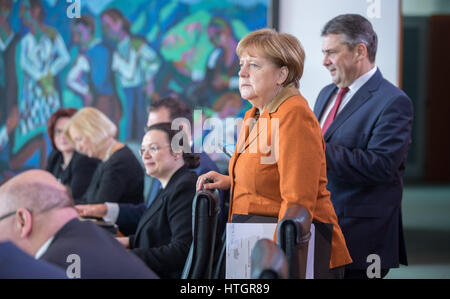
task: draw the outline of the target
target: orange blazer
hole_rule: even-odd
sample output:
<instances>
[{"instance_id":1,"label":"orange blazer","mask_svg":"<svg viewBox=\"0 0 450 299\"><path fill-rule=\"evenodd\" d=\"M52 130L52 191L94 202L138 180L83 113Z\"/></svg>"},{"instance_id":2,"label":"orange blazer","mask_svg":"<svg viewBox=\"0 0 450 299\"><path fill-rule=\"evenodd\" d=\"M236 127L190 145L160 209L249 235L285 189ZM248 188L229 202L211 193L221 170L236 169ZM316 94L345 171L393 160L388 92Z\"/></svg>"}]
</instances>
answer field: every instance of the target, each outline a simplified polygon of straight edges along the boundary
<instances>
[{"instance_id":1,"label":"orange blazer","mask_svg":"<svg viewBox=\"0 0 450 299\"><path fill-rule=\"evenodd\" d=\"M326 170L325 147L320 126L316 118L303 97L294 86L283 88L262 113L255 123L251 120L257 118L257 110L255 106L246 112L243 126L240 132L235 151L229 163L229 172L231 180L229 221L234 214L258 215L276 217L281 220L288 208L295 204L300 204L306 208L314 220L333 224L332 247L331 251L330 268L342 266L352 262L332 204L330 200L330 192L326 189L327 181Z\"/></svg>"}]
</instances>

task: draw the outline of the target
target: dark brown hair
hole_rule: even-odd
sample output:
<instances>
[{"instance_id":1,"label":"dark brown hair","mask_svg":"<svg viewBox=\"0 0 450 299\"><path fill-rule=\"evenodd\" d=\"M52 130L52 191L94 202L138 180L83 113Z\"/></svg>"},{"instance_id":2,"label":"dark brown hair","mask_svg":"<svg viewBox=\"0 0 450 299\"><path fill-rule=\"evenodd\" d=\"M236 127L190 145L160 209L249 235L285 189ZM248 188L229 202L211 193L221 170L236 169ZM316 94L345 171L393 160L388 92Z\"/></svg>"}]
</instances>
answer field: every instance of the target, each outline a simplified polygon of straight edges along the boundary
<instances>
[{"instance_id":1,"label":"dark brown hair","mask_svg":"<svg viewBox=\"0 0 450 299\"><path fill-rule=\"evenodd\" d=\"M56 146L54 142L54 130L56 123L57 122L59 118L65 117L69 118L73 116L77 111L77 109L73 108L61 108L51 115L48 121L47 126L47 132L50 139L51 144L53 148L53 149L57 150Z\"/></svg>"},{"instance_id":2,"label":"dark brown hair","mask_svg":"<svg viewBox=\"0 0 450 299\"><path fill-rule=\"evenodd\" d=\"M193 112L191 107L187 105L184 101L178 98L171 96L167 96L169 97L164 97L160 99L152 100L148 110L150 112L158 110L162 107L164 107L168 109L170 116L171 121L177 118L184 118L188 119L192 128L193 122Z\"/></svg>"},{"instance_id":3,"label":"dark brown hair","mask_svg":"<svg viewBox=\"0 0 450 299\"><path fill-rule=\"evenodd\" d=\"M172 129L171 124L172 123L157 123L147 128L147 132L153 130L158 130L162 131L166 133L168 137L168 141L171 142L177 134L186 134L181 130L176 130ZM193 169L197 168L200 164L200 156L197 154L191 153L190 149L189 152L182 151L184 163L188 168ZM181 149L183 149L185 144L183 144L183 140L187 140L187 138L182 138L179 145ZM185 145L188 146L190 145ZM171 150L172 152L172 147Z\"/></svg>"}]
</instances>

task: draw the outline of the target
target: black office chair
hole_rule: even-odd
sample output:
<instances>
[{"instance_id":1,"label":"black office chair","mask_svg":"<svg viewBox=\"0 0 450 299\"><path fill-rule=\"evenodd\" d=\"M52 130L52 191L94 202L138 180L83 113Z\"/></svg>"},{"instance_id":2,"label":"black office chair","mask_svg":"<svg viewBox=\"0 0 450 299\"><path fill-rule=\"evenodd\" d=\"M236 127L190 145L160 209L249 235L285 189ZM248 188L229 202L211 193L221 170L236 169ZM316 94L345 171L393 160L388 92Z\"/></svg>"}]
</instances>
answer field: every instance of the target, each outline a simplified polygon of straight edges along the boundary
<instances>
[{"instance_id":1,"label":"black office chair","mask_svg":"<svg viewBox=\"0 0 450 299\"><path fill-rule=\"evenodd\" d=\"M215 252L216 257L215 258L214 268L213 279L225 279L225 275L226 253L226 228L225 228L222 233L221 239L217 241Z\"/></svg>"},{"instance_id":2,"label":"black office chair","mask_svg":"<svg viewBox=\"0 0 450 299\"><path fill-rule=\"evenodd\" d=\"M286 212L282 220L278 223L277 230L277 243L285 253L289 268L289 278L294 279L302 278L303 280L306 276L306 268L308 249L308 245L311 235L310 230L312 221L310 215L304 207L300 205L296 205L289 208Z\"/></svg>"},{"instance_id":3,"label":"black office chair","mask_svg":"<svg viewBox=\"0 0 450 299\"><path fill-rule=\"evenodd\" d=\"M256 243L252 250L251 257L251 278L256 279L288 279L288 265L286 257L282 249L276 244L272 240L266 239L259 239Z\"/></svg>"},{"instance_id":4,"label":"black office chair","mask_svg":"<svg viewBox=\"0 0 450 299\"><path fill-rule=\"evenodd\" d=\"M216 234L218 222L220 206L220 200L218 190L211 191L205 190L197 193L194 197L192 211L192 226L193 238L191 246L181 277L183 279L211 279L216 243Z\"/></svg>"}]
</instances>

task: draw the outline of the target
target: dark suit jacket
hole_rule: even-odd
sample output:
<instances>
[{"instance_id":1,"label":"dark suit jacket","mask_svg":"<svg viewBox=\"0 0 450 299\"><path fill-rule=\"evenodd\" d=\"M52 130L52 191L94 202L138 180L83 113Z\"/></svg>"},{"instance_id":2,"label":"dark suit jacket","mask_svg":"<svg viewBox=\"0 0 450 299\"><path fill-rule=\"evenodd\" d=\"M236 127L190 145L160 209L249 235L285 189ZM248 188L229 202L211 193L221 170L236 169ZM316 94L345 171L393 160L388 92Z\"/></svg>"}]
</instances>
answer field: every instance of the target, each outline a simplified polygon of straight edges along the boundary
<instances>
[{"instance_id":1,"label":"dark suit jacket","mask_svg":"<svg viewBox=\"0 0 450 299\"><path fill-rule=\"evenodd\" d=\"M162 278L180 278L190 247L192 240L192 204L195 193L197 175L189 170L185 165L173 174L165 189L162 189L156 198L140 219L135 235L130 236L130 249L137 255Z\"/></svg>"},{"instance_id":2,"label":"dark suit jacket","mask_svg":"<svg viewBox=\"0 0 450 299\"><path fill-rule=\"evenodd\" d=\"M46 170L52 173L61 183L70 187L74 198L75 199L81 198L86 191L91 181L93 175L97 167L101 162L101 160L94 158L90 158L77 152L74 152L73 156L68 166L63 170L61 167L63 160L62 153L54 149L48 157Z\"/></svg>"},{"instance_id":3,"label":"dark suit jacket","mask_svg":"<svg viewBox=\"0 0 450 299\"><path fill-rule=\"evenodd\" d=\"M111 278L157 278L157 276L140 260L130 253L109 233L95 224L89 221L82 222L77 219L73 219L61 228L55 235L53 240L47 250L40 258L65 269L67 269L73 262L67 261L68 256L72 254L78 255L80 259L81 277L89 279L94 278L110 279Z\"/></svg>"},{"instance_id":4,"label":"dark suit jacket","mask_svg":"<svg viewBox=\"0 0 450 299\"><path fill-rule=\"evenodd\" d=\"M144 203L137 205L126 203L119 203L119 214L116 223L123 234L127 235L134 234L136 230L139 220L144 213L147 207L146 203ZM200 166L192 170L198 175L206 173L210 171L215 171L219 172L219 170L215 163L211 159L205 152L199 153L200 159ZM160 183L157 179L153 178L151 179L153 180L149 196L152 197L145 201L152 203L161 187ZM224 223L228 214L228 210L223 213L223 219L222 223ZM224 204L224 200L222 197L221 203L223 208Z\"/></svg>"},{"instance_id":5,"label":"dark suit jacket","mask_svg":"<svg viewBox=\"0 0 450 299\"><path fill-rule=\"evenodd\" d=\"M367 269L369 264L365 261L370 254L380 255L382 268L398 267L399 263L407 264L401 213L401 205L403 186L402 176L404 172L409 146L413 114L411 101L406 94L383 78L382 73L378 71L361 87L335 119L325 134L328 189L331 193L331 198L353 262L348 268L359 269ZM322 89L315 104L314 112L320 121L326 104L337 88L333 83Z\"/></svg>"},{"instance_id":6,"label":"dark suit jacket","mask_svg":"<svg viewBox=\"0 0 450 299\"><path fill-rule=\"evenodd\" d=\"M75 202L78 204L88 204L110 202L120 202L138 204L143 202L144 174L143 168L131 150L126 145L124 147L114 152L108 160L100 164L95 172L91 182L83 198Z\"/></svg>"},{"instance_id":7,"label":"dark suit jacket","mask_svg":"<svg viewBox=\"0 0 450 299\"><path fill-rule=\"evenodd\" d=\"M64 270L56 266L44 261L36 260L31 256L27 254L10 242L0 243L0 279L61 279L66 278L66 274Z\"/></svg>"}]
</instances>

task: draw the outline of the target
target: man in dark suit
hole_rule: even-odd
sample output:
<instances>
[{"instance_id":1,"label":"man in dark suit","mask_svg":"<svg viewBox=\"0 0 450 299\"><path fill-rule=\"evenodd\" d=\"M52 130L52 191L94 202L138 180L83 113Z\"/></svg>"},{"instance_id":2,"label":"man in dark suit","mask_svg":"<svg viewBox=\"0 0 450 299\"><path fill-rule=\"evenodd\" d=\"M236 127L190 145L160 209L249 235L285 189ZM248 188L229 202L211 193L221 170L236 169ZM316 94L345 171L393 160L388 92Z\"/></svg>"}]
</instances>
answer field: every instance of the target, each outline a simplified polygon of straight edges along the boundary
<instances>
[{"instance_id":1,"label":"man in dark suit","mask_svg":"<svg viewBox=\"0 0 450 299\"><path fill-rule=\"evenodd\" d=\"M322 49L324 56L323 64L330 72L333 82L321 90L315 104L314 111L321 125L326 145L328 188L331 193L331 198L353 262L346 267L345 278L363 278L384 277L391 268L399 267L399 263L407 264L402 224L401 205L403 185L402 176L404 172L410 140L413 113L411 101L405 93L385 79L375 64L377 45L377 36L368 20L359 15L348 14L338 16L327 23L322 31L323 42Z\"/></svg>"},{"instance_id":2,"label":"man in dark suit","mask_svg":"<svg viewBox=\"0 0 450 299\"><path fill-rule=\"evenodd\" d=\"M45 261L36 260L31 256L27 254L18 248L11 242L0 242L0 279L62 279L66 278L66 274L64 270Z\"/></svg>"},{"instance_id":3,"label":"man in dark suit","mask_svg":"<svg viewBox=\"0 0 450 299\"><path fill-rule=\"evenodd\" d=\"M84 205L76 206L81 216L94 217L102 218L106 221L117 224L121 233L125 235L130 235L135 233L140 218L153 201L161 187L160 183L156 178L151 178L150 183L151 185L149 193L145 203L137 205L122 203L118 204L114 203L109 203L97 205ZM192 127L193 121L193 116L192 109L179 99L171 97L166 97L152 102L149 108L149 113L147 123L147 127L159 123L171 122L178 118L183 118L189 122L189 126L185 125L183 128L188 140L191 144L192 149L192 141L191 132L188 127ZM200 166L192 170L198 175L211 171L219 171L217 166L205 152L199 153L200 159ZM220 224L219 231L223 231L228 213L226 209L225 195L221 192L221 205Z\"/></svg>"},{"instance_id":4,"label":"man in dark suit","mask_svg":"<svg viewBox=\"0 0 450 299\"><path fill-rule=\"evenodd\" d=\"M23 250L37 259L41 259L56 265L65 270L66 275L70 278L157 278L153 271L148 268L141 260L126 251L110 234L91 222L79 222L77 212L73 206L73 201L67 189L50 173L42 170L29 170L18 175L0 187L0 215L4 215L0 223L0 241L9 240Z\"/></svg>"}]
</instances>

